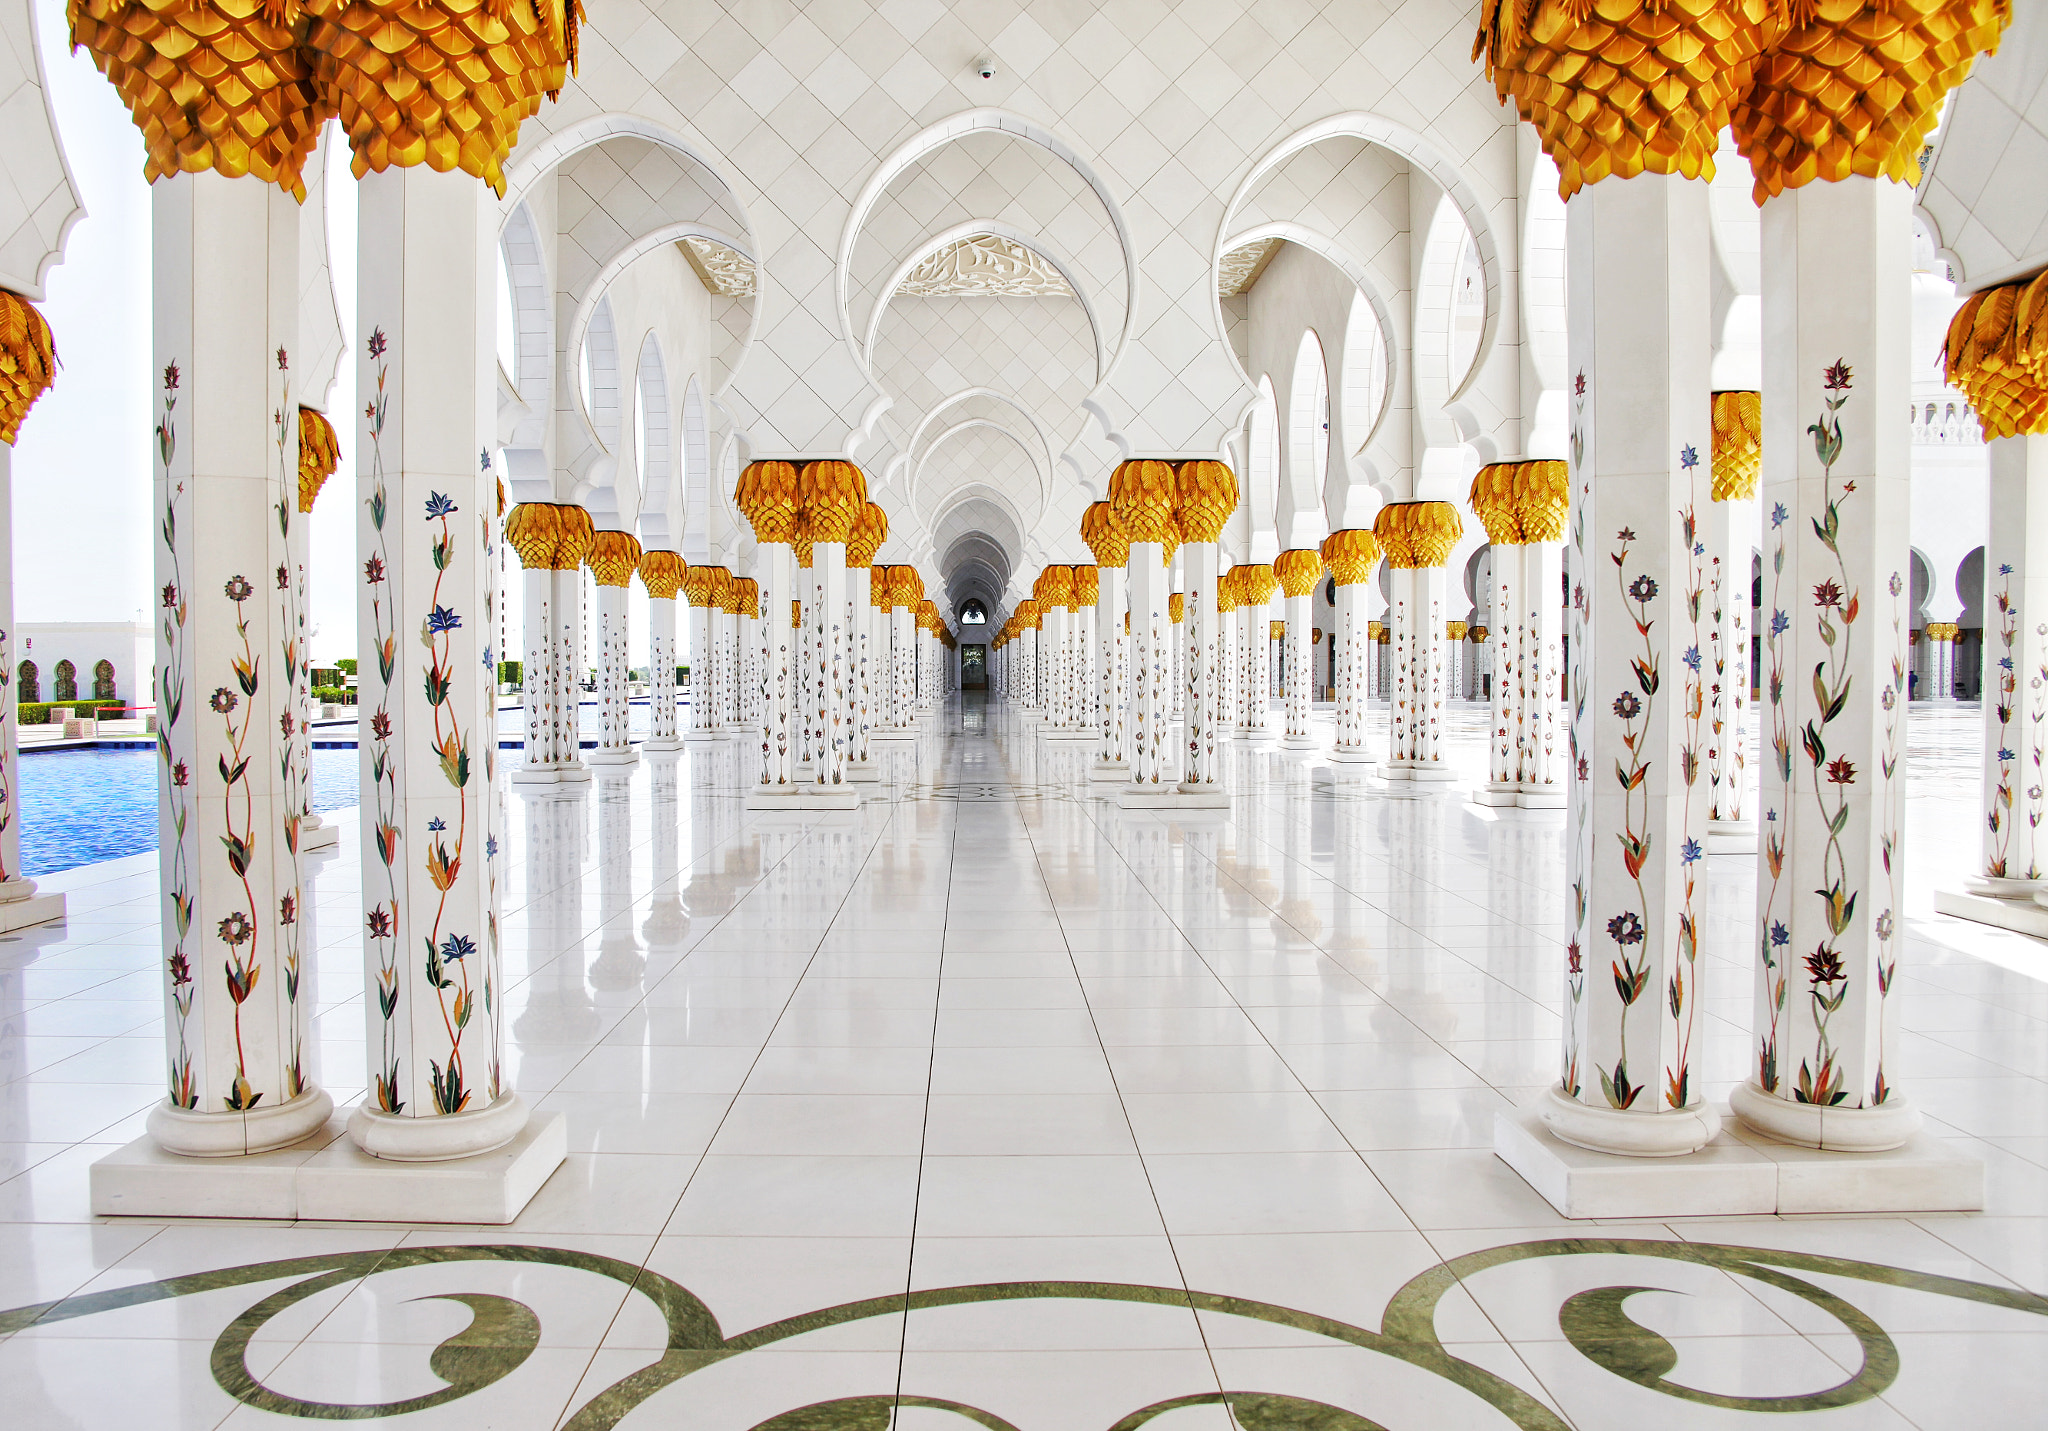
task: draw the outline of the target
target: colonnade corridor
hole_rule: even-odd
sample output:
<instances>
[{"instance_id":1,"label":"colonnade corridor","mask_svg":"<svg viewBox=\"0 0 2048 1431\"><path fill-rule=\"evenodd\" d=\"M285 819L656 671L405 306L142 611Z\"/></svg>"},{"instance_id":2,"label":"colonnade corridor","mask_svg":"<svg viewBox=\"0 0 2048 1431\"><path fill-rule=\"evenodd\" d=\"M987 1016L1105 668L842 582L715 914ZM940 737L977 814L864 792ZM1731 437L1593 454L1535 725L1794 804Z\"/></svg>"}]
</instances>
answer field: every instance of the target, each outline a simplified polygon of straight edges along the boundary
<instances>
[{"instance_id":1,"label":"colonnade corridor","mask_svg":"<svg viewBox=\"0 0 2048 1431\"><path fill-rule=\"evenodd\" d=\"M1049 741L1015 708L973 692L939 704L916 738L878 750L881 778L856 812L748 812L752 742L712 741L595 770L589 783L519 786L500 775L508 1081L540 1114L566 1112L571 1154L510 1226L438 1224L431 1205L378 1224L91 1217L88 1166L135 1135L161 1092L154 858L60 875L70 919L0 943L0 1378L9 1426L257 1427L343 1414L412 1428L689 1427L693 1431L1066 1431L1767 1425L1789 1411L1882 1429L2037 1425L2048 1277L2048 974L2028 940L1907 910L1902 1049L1932 1132L1986 1162L1986 1213L1569 1222L1493 1153L1494 1115L1555 1081L1565 952L1563 811L1481 808L1468 795L1486 776L1485 709L1449 707L1450 785L1403 786L1259 743L1226 749L1227 810L1124 811L1087 777L1091 745ZM358 843L351 831L310 863L316 1073L344 1108L362 1092ZM1746 1075L1753 856L1710 856L1703 933L1706 1096L1721 1100ZM1905 855L1938 868L1977 818L1956 777L1975 747L1977 712L1915 714Z\"/></svg>"}]
</instances>

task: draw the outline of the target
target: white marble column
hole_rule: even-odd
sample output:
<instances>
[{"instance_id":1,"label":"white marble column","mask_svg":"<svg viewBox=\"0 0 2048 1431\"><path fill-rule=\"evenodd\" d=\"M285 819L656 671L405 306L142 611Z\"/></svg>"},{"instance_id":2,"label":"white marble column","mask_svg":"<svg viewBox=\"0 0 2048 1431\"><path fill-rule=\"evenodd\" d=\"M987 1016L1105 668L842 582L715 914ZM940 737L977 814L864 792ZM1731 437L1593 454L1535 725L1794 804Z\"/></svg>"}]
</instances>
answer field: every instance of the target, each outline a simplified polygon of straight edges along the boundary
<instances>
[{"instance_id":1,"label":"white marble column","mask_svg":"<svg viewBox=\"0 0 2048 1431\"><path fill-rule=\"evenodd\" d=\"M1223 745L1235 736L1242 684L1239 653L1241 628L1238 587L1234 571L1222 569L1223 556L1220 546L1218 553L1216 640L1216 689L1215 722L1219 771L1225 762Z\"/></svg>"},{"instance_id":2,"label":"white marble column","mask_svg":"<svg viewBox=\"0 0 2048 1431\"><path fill-rule=\"evenodd\" d=\"M628 587L642 554L639 542L627 532L598 531L586 560L597 586L596 618L599 730L597 746L589 758L592 765L628 764L639 758L630 738L630 681L631 647L628 617Z\"/></svg>"},{"instance_id":3,"label":"white marble column","mask_svg":"<svg viewBox=\"0 0 2048 1431\"><path fill-rule=\"evenodd\" d=\"M747 740L758 741L763 727L765 649L760 615L758 582L752 577L734 579L738 606L736 627L740 689L741 735Z\"/></svg>"},{"instance_id":4,"label":"white marble column","mask_svg":"<svg viewBox=\"0 0 2048 1431\"><path fill-rule=\"evenodd\" d=\"M1518 592L1521 603L1512 621L1516 643L1514 696L1519 713L1517 731L1519 771L1517 803L1524 808L1564 808L1571 779L1570 740L1563 689L1564 657L1563 651L1565 550L1563 540L1530 539L1517 549L1521 568ZM1563 507L1557 510L1557 527L1563 528ZM1560 469L1560 483L1569 480ZM1539 536L1551 528L1536 528Z\"/></svg>"},{"instance_id":5,"label":"white marble column","mask_svg":"<svg viewBox=\"0 0 2048 1431\"><path fill-rule=\"evenodd\" d=\"M1453 505L1441 502L1392 503L1381 509L1375 528L1390 567L1392 595L1389 614L1392 677L1390 754L1387 778L1439 782L1453 778L1444 760L1444 720L1449 678L1447 654L1448 557L1462 534L1462 524Z\"/></svg>"},{"instance_id":6,"label":"white marble column","mask_svg":"<svg viewBox=\"0 0 2048 1431\"><path fill-rule=\"evenodd\" d=\"M358 180L360 273L358 393L371 413L356 445L361 511L358 549L383 567L385 580L363 586L358 617L364 707L372 713L373 737L364 753L363 900L370 933L365 941L367 1050L370 1094L349 1120L350 1137L371 1155L409 1161L457 1158L503 1146L523 1129L528 1111L504 1075L504 979L500 965L494 675L481 660L495 630L494 486L479 464L494 418L495 202L482 183L466 174L395 168Z\"/></svg>"},{"instance_id":7,"label":"white marble column","mask_svg":"<svg viewBox=\"0 0 2048 1431\"><path fill-rule=\"evenodd\" d=\"M900 737L910 736L915 726L915 626L912 589L908 579L908 567L891 567L890 654L890 690L891 728Z\"/></svg>"},{"instance_id":8,"label":"white marble column","mask_svg":"<svg viewBox=\"0 0 2048 1431\"><path fill-rule=\"evenodd\" d=\"M1755 813L1749 803L1745 720L1749 682L1750 557L1757 528L1756 479L1753 463L1746 484L1724 488L1723 463L1718 452L1712 494L1700 513L1700 536L1708 566L1705 662L1710 740L1707 752L1710 848L1713 853L1748 853L1756 848ZM1715 393L1714 401L1737 396L1755 399L1754 394Z\"/></svg>"},{"instance_id":9,"label":"white marble column","mask_svg":"<svg viewBox=\"0 0 2048 1431\"><path fill-rule=\"evenodd\" d=\"M1168 620L1172 657L1169 681L1172 697L1169 715L1172 722L1181 724L1185 722L1187 686L1187 643L1185 627L1186 594L1184 590L1173 590L1168 595Z\"/></svg>"},{"instance_id":10,"label":"white marble column","mask_svg":"<svg viewBox=\"0 0 2048 1431\"><path fill-rule=\"evenodd\" d=\"M1707 800L1699 775L1706 742L1703 685L1687 656L1704 638L1705 564L1693 555L1698 509L1707 498L1709 317L1708 186L1704 181L1648 174L1602 181L1575 194L1567 204L1573 483L1569 562L1575 602L1570 621L1572 749L1579 762L1566 818L1571 920L1562 1077L1542 1112L1553 1134L1612 1154L1681 1154L1703 1146L1719 1127L1695 1061L1707 1036L1697 955Z\"/></svg>"},{"instance_id":11,"label":"white marble column","mask_svg":"<svg viewBox=\"0 0 2048 1431\"><path fill-rule=\"evenodd\" d=\"M1314 591L1325 570L1319 550L1292 549L1280 553L1274 567L1284 595L1285 646L1284 689L1286 726L1281 748L1298 751L1317 750L1320 745L1309 726L1314 684L1311 663Z\"/></svg>"},{"instance_id":12,"label":"white marble column","mask_svg":"<svg viewBox=\"0 0 2048 1431\"><path fill-rule=\"evenodd\" d=\"M691 565L684 571L683 588L688 604L689 658L689 716L685 739L693 744L712 740L718 737L718 683L714 617L716 606L717 568L706 565Z\"/></svg>"},{"instance_id":13,"label":"white marble column","mask_svg":"<svg viewBox=\"0 0 2048 1431\"><path fill-rule=\"evenodd\" d=\"M510 774L515 783L555 783L564 716L554 654L553 566L558 535L554 504L523 503L513 509L506 522L506 539L518 551L522 565L522 706L524 717L523 757Z\"/></svg>"},{"instance_id":14,"label":"white marble column","mask_svg":"<svg viewBox=\"0 0 2048 1431\"><path fill-rule=\"evenodd\" d=\"M766 459L750 463L740 473L734 500L752 527L757 546L754 561L755 607L758 612L758 637L762 760L756 787L749 800L778 800L789 796L795 776L792 753L793 689L793 634L790 606L795 566L791 546L798 517L798 479L793 463Z\"/></svg>"},{"instance_id":15,"label":"white marble column","mask_svg":"<svg viewBox=\"0 0 2048 1431\"><path fill-rule=\"evenodd\" d=\"M1240 630L1239 672L1240 692L1237 738L1243 740L1261 740L1268 737L1272 679L1271 601L1278 585L1271 564L1257 563L1238 566Z\"/></svg>"},{"instance_id":16,"label":"white marble column","mask_svg":"<svg viewBox=\"0 0 2048 1431\"><path fill-rule=\"evenodd\" d=\"M312 950L302 944L300 867L292 744L280 731L292 708L290 586L273 578L290 560L278 515L295 507L298 461L297 406L289 360L297 343L299 214L291 197L270 184L204 172L167 177L154 184L155 586L161 596L156 668L160 754L161 897L168 1097L148 1115L151 1137L169 1152L215 1156L258 1152L297 1141L322 1126L333 1105L308 1068Z\"/></svg>"},{"instance_id":17,"label":"white marble column","mask_svg":"<svg viewBox=\"0 0 2048 1431\"><path fill-rule=\"evenodd\" d=\"M299 410L297 500L279 511L280 524L284 526L289 565L290 599L287 624L294 637L285 652L285 666L293 685L293 717L289 738L293 744L291 794L299 813L298 848L301 854L338 845L339 831L312 808L311 733L315 707L312 699L310 633L308 620L310 589L310 516L320 490L337 465L339 456L334 431L321 414L301 403ZM5 924L5 911L0 909L0 926ZM4 897L5 884L0 882L0 897ZM493 667L499 653L492 653Z\"/></svg>"},{"instance_id":18,"label":"white marble column","mask_svg":"<svg viewBox=\"0 0 2048 1431\"><path fill-rule=\"evenodd\" d=\"M676 596L681 589L685 568L677 552L656 550L644 553L636 569L649 598L649 734L644 747L649 752L682 749L677 713L678 615ZM673 772L672 764L663 769Z\"/></svg>"},{"instance_id":19,"label":"white marble column","mask_svg":"<svg viewBox=\"0 0 2048 1431\"><path fill-rule=\"evenodd\" d=\"M585 597L582 560L594 538L594 525L588 510L574 503L557 506L558 535L549 578L550 596L544 607L553 617L547 670L553 683L552 705L559 714L558 732L554 745L552 772L556 783L578 783L590 780L589 769L582 757L580 716L581 712Z\"/></svg>"},{"instance_id":20,"label":"white marble column","mask_svg":"<svg viewBox=\"0 0 2048 1431\"><path fill-rule=\"evenodd\" d=\"M1374 650L1365 616L1366 595L1381 554L1378 540L1368 531L1349 529L1333 533L1323 544L1322 555L1336 585L1334 628L1330 635L1335 655L1335 740L1331 758L1334 763L1363 767L1372 763L1366 740L1367 703Z\"/></svg>"},{"instance_id":21,"label":"white marble column","mask_svg":"<svg viewBox=\"0 0 2048 1431\"><path fill-rule=\"evenodd\" d=\"M846 782L846 762L849 754L852 705L847 657L848 591L844 542L818 540L812 547L818 619L813 623L813 684L815 692L814 784L821 788L843 786Z\"/></svg>"},{"instance_id":22,"label":"white marble column","mask_svg":"<svg viewBox=\"0 0 2048 1431\"><path fill-rule=\"evenodd\" d=\"M11 930L61 917L66 910L63 894L38 894L35 882L22 873L19 789L15 627L13 616L13 545L11 491L12 442L27 406L40 394L30 394L19 410L0 412L0 930ZM20 334L23 349L49 348L47 330L39 313L13 294L0 293L0 304L20 304ZM157 614L160 625L167 631L176 625L178 603L167 598L159 602ZM25 382L32 365L43 366L25 351L13 353L18 381Z\"/></svg>"},{"instance_id":23,"label":"white marble column","mask_svg":"<svg viewBox=\"0 0 2048 1431\"><path fill-rule=\"evenodd\" d=\"M1994 438L1987 444L1990 469L1990 522L1985 555L1986 685L1984 702L1983 804L1981 873L1965 882L1969 893L2034 903L2048 887L2048 756L2048 433ZM1968 915L1967 907L1943 911Z\"/></svg>"},{"instance_id":24,"label":"white marble column","mask_svg":"<svg viewBox=\"0 0 2048 1431\"><path fill-rule=\"evenodd\" d=\"M1784 1141L1842 1150L1896 1148L1919 1127L1920 1111L1899 1094L1893 1062L1899 1039L1893 981L1903 943L1904 850L1900 845L1908 624L1912 189L1889 180L1852 177L1788 190L1765 201L1761 211L1764 355L1763 448L1766 566L1784 580L1767 635L1770 695L1764 713L1768 750L1760 793L1768 846L1759 860L1755 1081L1737 1088L1732 1105L1746 1124Z\"/></svg>"},{"instance_id":25,"label":"white marble column","mask_svg":"<svg viewBox=\"0 0 2048 1431\"><path fill-rule=\"evenodd\" d=\"M1170 647L1166 584L1168 579L1163 543L1132 541L1128 569L1131 620L1132 724L1131 784L1138 789L1155 792L1168 776L1167 725L1170 719Z\"/></svg>"},{"instance_id":26,"label":"white marble column","mask_svg":"<svg viewBox=\"0 0 2048 1431\"><path fill-rule=\"evenodd\" d=\"M879 779L873 763L870 739L875 718L870 664L874 615L871 564L859 558L873 555L871 550L850 555L847 569L850 678L852 693L852 719L847 778L865 782Z\"/></svg>"},{"instance_id":27,"label":"white marble column","mask_svg":"<svg viewBox=\"0 0 2048 1431\"><path fill-rule=\"evenodd\" d=\"M1098 580L1094 629L1096 641L1095 691L1091 703L1098 742L1090 773L1093 779L1122 780L1129 774L1128 727L1126 706L1128 687L1128 637L1125 621L1128 604L1128 541L1107 501L1093 503L1084 511L1080 534L1096 560Z\"/></svg>"},{"instance_id":28,"label":"white marble column","mask_svg":"<svg viewBox=\"0 0 2048 1431\"><path fill-rule=\"evenodd\" d=\"M1184 716L1182 793L1190 795L1221 795L1224 791L1221 751L1230 733L1221 699L1218 594L1220 555L1216 541L1201 539L1191 531L1181 550L1185 590L1182 628L1186 693Z\"/></svg>"}]
</instances>

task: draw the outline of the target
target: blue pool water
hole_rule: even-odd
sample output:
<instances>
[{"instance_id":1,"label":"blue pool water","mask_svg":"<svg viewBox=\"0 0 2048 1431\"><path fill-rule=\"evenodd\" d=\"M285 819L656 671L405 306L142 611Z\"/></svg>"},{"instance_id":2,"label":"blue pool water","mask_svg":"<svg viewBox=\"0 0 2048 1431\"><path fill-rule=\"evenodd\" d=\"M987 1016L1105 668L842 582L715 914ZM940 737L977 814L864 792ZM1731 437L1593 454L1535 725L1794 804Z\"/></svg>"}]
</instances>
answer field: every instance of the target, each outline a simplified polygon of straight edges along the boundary
<instances>
[{"instance_id":1,"label":"blue pool water","mask_svg":"<svg viewBox=\"0 0 2048 1431\"><path fill-rule=\"evenodd\" d=\"M29 752L20 759L22 869L30 878L89 863L150 852L157 847L157 757L153 748L137 746ZM312 749L313 808L322 812L358 804L358 757L355 748L317 748Z\"/></svg>"}]
</instances>

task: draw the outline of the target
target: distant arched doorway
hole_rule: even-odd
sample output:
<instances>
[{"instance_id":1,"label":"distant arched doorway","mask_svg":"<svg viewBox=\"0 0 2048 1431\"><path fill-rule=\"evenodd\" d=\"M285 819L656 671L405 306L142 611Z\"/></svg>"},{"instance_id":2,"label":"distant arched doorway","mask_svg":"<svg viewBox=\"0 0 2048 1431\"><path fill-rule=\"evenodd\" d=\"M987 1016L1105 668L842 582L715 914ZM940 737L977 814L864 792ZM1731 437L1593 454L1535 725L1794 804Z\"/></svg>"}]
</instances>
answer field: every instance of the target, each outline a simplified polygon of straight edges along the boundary
<instances>
[{"instance_id":1,"label":"distant arched doorway","mask_svg":"<svg viewBox=\"0 0 2048 1431\"><path fill-rule=\"evenodd\" d=\"M31 660L24 660L18 664L17 675L17 701L25 703L35 703L40 701L39 672L37 665Z\"/></svg>"},{"instance_id":2,"label":"distant arched doorway","mask_svg":"<svg viewBox=\"0 0 2048 1431\"><path fill-rule=\"evenodd\" d=\"M72 701L77 699L76 673L75 665L67 658L59 661L54 671L52 700L56 702Z\"/></svg>"},{"instance_id":3,"label":"distant arched doorway","mask_svg":"<svg viewBox=\"0 0 2048 1431\"><path fill-rule=\"evenodd\" d=\"M111 701L117 699L115 668L110 660L102 658L94 666L94 700Z\"/></svg>"}]
</instances>

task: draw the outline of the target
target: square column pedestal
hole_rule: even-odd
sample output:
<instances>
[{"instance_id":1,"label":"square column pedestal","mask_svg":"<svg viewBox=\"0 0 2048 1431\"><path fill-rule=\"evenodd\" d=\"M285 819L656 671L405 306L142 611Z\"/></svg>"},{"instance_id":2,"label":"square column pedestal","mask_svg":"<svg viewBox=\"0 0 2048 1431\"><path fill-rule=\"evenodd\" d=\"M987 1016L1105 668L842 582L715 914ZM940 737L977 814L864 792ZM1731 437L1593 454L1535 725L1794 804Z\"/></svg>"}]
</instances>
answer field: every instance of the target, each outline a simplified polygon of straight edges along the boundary
<instances>
[{"instance_id":1,"label":"square column pedestal","mask_svg":"<svg viewBox=\"0 0 2048 1431\"><path fill-rule=\"evenodd\" d=\"M471 1157L427 1162L404 1162L366 1155L347 1137L345 1116L336 1116L309 1138L267 1153L227 1158L186 1157L164 1152L146 1135L97 1161L90 1170L92 1211L99 1216L203 1217L382 1222L511 1223L567 1157L566 1116L558 1111L534 1115L507 1145Z\"/></svg>"},{"instance_id":2,"label":"square column pedestal","mask_svg":"<svg viewBox=\"0 0 2048 1431\"><path fill-rule=\"evenodd\" d=\"M1524 1106L1495 1114L1494 1152L1566 1218L1588 1219L1864 1212L1980 1211L1984 1205L1984 1164L1950 1150L1949 1144L1922 1131L1894 1150L1866 1153L1824 1151L1777 1142L1747 1128L1720 1106L1720 1131L1698 1151L1670 1157L1620 1156L1564 1143L1543 1121L1542 1104L1553 1096L1548 1090Z\"/></svg>"}]
</instances>

